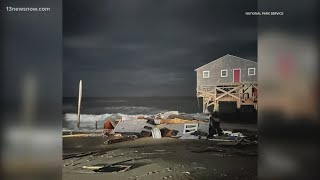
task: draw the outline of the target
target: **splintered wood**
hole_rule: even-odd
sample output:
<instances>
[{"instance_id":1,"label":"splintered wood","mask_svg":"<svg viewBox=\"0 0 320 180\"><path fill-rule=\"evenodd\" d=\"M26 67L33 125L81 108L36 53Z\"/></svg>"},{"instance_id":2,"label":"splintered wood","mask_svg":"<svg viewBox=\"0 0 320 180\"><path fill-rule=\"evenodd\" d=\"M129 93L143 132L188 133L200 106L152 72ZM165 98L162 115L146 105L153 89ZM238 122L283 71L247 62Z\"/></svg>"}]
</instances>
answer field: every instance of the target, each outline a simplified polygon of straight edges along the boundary
<instances>
[{"instance_id":1,"label":"splintered wood","mask_svg":"<svg viewBox=\"0 0 320 180\"><path fill-rule=\"evenodd\" d=\"M160 120L160 124L179 124L194 123L199 123L199 121L197 120L186 120L178 118L173 118L175 119L164 119Z\"/></svg>"}]
</instances>

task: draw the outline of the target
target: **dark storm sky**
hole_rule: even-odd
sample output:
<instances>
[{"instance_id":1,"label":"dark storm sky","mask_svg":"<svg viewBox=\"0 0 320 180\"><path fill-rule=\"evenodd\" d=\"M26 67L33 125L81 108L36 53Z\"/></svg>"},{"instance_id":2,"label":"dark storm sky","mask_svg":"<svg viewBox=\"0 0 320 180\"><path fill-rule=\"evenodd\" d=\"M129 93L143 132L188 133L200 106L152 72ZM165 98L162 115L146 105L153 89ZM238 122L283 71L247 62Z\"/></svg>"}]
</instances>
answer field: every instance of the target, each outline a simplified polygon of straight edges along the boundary
<instances>
[{"instance_id":1,"label":"dark storm sky","mask_svg":"<svg viewBox=\"0 0 320 180\"><path fill-rule=\"evenodd\" d=\"M93 97L116 96L195 96L196 76L194 69L226 54L231 54L256 61L257 51L257 17L243 15L245 11L256 11L256 0L241 1L227 0L118 0L93 1L83 0L65 0L64 4L63 25L64 37L63 90L64 96L77 96L78 86L78 80L83 79L83 95Z\"/></svg>"}]
</instances>

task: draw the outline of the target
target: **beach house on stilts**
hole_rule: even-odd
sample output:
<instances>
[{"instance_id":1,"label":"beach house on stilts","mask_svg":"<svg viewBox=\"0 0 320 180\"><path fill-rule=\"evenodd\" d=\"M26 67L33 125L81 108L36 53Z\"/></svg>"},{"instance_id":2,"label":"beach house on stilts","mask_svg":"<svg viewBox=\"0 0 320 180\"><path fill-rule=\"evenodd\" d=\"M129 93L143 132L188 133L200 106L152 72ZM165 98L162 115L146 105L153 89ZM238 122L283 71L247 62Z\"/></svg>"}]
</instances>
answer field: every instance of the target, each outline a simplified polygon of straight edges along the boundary
<instances>
[{"instance_id":1,"label":"beach house on stilts","mask_svg":"<svg viewBox=\"0 0 320 180\"><path fill-rule=\"evenodd\" d=\"M208 112L208 108L213 105L213 111L219 112L219 102L223 101L236 102L238 110L242 105L253 105L256 110L257 108L258 93L257 74L257 63L253 61L228 54L215 60L196 69L195 70L197 74L197 98L203 98L203 113Z\"/></svg>"}]
</instances>

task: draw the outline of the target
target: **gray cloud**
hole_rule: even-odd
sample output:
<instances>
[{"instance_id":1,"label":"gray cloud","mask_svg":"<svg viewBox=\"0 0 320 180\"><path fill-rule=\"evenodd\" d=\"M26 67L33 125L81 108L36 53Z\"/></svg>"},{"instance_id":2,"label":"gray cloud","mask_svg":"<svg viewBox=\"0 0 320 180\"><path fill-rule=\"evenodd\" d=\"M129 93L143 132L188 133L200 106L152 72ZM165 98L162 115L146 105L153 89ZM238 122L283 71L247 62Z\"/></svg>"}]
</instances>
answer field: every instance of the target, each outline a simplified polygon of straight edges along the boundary
<instances>
[{"instance_id":1,"label":"gray cloud","mask_svg":"<svg viewBox=\"0 0 320 180\"><path fill-rule=\"evenodd\" d=\"M257 5L254 1L247 1L235 2L230 6L231 1L223 1L219 2L207 0L201 1L192 0L180 1L155 1L151 0L127 1L80 1L69 0L64 2L64 96L77 96L77 86L79 79L83 79L86 86L84 96L148 96L195 95L195 74L194 69L226 54L231 54L256 60L257 32L257 19L253 17L249 18L243 15L246 10L255 10Z\"/></svg>"}]
</instances>

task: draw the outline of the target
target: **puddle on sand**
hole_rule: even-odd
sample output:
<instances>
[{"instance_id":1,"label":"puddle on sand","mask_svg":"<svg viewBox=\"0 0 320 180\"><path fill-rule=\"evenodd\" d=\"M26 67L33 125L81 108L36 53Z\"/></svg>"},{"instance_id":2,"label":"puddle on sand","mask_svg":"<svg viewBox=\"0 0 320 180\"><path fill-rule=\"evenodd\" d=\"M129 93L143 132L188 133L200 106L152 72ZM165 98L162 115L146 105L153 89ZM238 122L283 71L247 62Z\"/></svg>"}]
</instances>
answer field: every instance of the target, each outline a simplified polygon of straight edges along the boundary
<instances>
[{"instance_id":1,"label":"puddle on sand","mask_svg":"<svg viewBox=\"0 0 320 180\"><path fill-rule=\"evenodd\" d=\"M130 169L131 167L131 165L112 165L110 166L103 167L92 171L97 172L124 172Z\"/></svg>"},{"instance_id":2,"label":"puddle on sand","mask_svg":"<svg viewBox=\"0 0 320 180\"><path fill-rule=\"evenodd\" d=\"M92 170L95 172L124 172L130 169L131 167L131 165L103 165L99 164L99 165L88 166L84 166L82 167L83 169Z\"/></svg>"}]
</instances>

